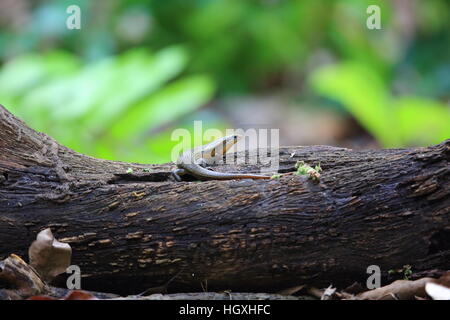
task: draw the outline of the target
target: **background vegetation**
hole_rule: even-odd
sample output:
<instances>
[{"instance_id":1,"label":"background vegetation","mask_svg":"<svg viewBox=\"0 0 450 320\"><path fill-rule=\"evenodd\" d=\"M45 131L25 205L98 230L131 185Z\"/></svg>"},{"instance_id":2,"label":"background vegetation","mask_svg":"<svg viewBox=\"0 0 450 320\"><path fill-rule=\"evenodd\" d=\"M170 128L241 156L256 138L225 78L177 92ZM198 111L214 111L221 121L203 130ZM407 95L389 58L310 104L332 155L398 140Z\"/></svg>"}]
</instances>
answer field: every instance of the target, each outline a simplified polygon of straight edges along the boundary
<instances>
[{"instance_id":1,"label":"background vegetation","mask_svg":"<svg viewBox=\"0 0 450 320\"><path fill-rule=\"evenodd\" d=\"M411 0L375 1L355 0L254 0L250 1L224 0L177 0L45 1L1 0L0 8L0 102L35 129L49 134L61 143L86 154L107 159L152 163L169 161L171 149L176 142L169 139L172 129L183 127L191 130L194 120L204 120L204 127L224 128L251 127L280 128L281 144L332 144L356 148L431 145L450 137L450 3L446 0L415 1ZM382 30L369 30L366 26L367 8L371 3L381 6ZM81 30L66 29L66 7L79 4L82 14Z\"/></svg>"}]
</instances>

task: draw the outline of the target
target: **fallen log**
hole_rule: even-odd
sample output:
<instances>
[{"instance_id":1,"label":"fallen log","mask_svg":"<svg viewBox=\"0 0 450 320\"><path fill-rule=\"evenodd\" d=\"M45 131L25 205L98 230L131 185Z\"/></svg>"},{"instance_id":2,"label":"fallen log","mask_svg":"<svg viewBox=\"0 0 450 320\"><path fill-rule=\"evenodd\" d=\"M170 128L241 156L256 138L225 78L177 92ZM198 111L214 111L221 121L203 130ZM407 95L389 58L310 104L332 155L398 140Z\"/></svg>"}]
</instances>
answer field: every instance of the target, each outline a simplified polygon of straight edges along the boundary
<instances>
[{"instance_id":1,"label":"fallen log","mask_svg":"<svg viewBox=\"0 0 450 320\"><path fill-rule=\"evenodd\" d=\"M28 248L40 230L48 227L60 241L69 243L73 249L72 263L82 268L82 289L130 294L163 284L176 275L171 287L174 291L198 291L207 285L210 290L231 290L272 292L304 283L312 285L348 285L356 281L366 282L368 265L379 265L384 280L389 271L409 264L414 272L431 269L450 269L450 140L425 148L358 151L324 146L280 148L280 173L294 173L296 163L300 160L312 165L320 164L323 170L319 181L294 174L287 174L278 179L264 180L247 180L174 182L169 177L174 164L148 165L101 160L80 154L61 145L47 135L34 131L0 105L0 260L12 253L25 257ZM233 166L223 165L213 169L228 172L258 172L258 168L250 165Z\"/></svg>"}]
</instances>

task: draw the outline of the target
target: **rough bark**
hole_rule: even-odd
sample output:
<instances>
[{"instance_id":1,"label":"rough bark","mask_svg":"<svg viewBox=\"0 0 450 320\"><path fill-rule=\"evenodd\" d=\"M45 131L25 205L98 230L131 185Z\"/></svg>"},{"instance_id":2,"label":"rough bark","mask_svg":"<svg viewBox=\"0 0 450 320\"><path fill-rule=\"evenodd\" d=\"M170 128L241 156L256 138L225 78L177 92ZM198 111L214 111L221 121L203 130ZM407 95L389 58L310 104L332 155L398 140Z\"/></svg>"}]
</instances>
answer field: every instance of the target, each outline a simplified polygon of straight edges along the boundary
<instances>
[{"instance_id":1,"label":"rough bark","mask_svg":"<svg viewBox=\"0 0 450 320\"><path fill-rule=\"evenodd\" d=\"M33 130L0 106L0 260L12 253L25 257L28 247L41 229L50 227L57 238L70 244L73 250L73 264L79 265L84 277L82 283L84 289L114 291L119 286L126 288L122 293L135 293L145 288L160 285L179 273L171 286L194 291L207 283L209 289L226 289L270 292L304 283L319 285L348 284L367 278L366 268L370 265L379 265L384 275L407 264L415 271L430 269L450 269L450 140L427 148L358 151L322 146L280 148L280 173L295 172L295 163L300 159L313 166L320 162L323 171L319 182L303 176L287 175L279 179L188 182L173 182L168 177L173 164L149 165L124 163L97 159L80 154L61 145L46 135ZM219 171L257 172L257 167L248 165L233 167L224 165L214 168ZM134 173L125 173L131 167Z\"/></svg>"}]
</instances>

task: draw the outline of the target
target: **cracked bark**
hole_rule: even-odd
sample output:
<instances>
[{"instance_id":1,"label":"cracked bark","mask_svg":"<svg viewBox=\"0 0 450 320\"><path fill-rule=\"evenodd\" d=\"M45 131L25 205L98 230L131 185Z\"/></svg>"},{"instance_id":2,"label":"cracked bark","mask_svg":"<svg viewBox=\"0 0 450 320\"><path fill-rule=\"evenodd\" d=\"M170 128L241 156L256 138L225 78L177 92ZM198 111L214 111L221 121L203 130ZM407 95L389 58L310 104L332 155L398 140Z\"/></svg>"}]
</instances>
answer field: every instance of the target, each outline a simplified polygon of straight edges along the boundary
<instances>
[{"instance_id":1,"label":"cracked bark","mask_svg":"<svg viewBox=\"0 0 450 320\"><path fill-rule=\"evenodd\" d=\"M226 289L270 292L304 283L313 285L348 284L367 279L366 268L370 265L379 265L385 277L389 270L408 264L416 271L431 269L450 269L450 140L425 148L358 151L322 146L280 148L280 173L295 172L294 164L300 159L313 166L320 162L323 171L319 183L294 174L271 180L245 180L186 182L169 181L169 173L174 164L146 165L108 161L85 156L60 145L47 135L36 132L0 106L0 260L12 253L25 257L28 247L41 229L50 227L57 238L70 244L73 250L72 263L81 267L83 289L132 293L162 284L178 273L170 288L197 291L207 284L210 290ZM214 169L226 172L258 172L257 166L245 165L234 167L223 165ZM125 173L131 167L134 173Z\"/></svg>"}]
</instances>

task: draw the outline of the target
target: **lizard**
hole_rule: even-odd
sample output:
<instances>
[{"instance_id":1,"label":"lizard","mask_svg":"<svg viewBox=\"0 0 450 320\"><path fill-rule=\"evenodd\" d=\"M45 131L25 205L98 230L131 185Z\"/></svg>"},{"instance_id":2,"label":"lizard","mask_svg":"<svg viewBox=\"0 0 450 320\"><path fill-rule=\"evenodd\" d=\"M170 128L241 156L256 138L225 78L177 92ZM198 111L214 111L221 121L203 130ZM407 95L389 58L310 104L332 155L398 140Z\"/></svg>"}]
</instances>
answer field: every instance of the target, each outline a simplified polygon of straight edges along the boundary
<instances>
[{"instance_id":1,"label":"lizard","mask_svg":"<svg viewBox=\"0 0 450 320\"><path fill-rule=\"evenodd\" d=\"M176 161L177 169L173 170L172 174L176 181L182 181L180 175L188 174L202 180L221 180L244 179L270 179L270 176L252 174L228 173L217 172L204 168L208 164L214 163L218 158L223 156L228 150L242 138L242 136L235 134L220 138L208 144L194 148L183 153L181 155Z\"/></svg>"}]
</instances>

